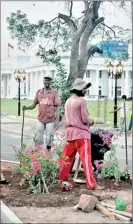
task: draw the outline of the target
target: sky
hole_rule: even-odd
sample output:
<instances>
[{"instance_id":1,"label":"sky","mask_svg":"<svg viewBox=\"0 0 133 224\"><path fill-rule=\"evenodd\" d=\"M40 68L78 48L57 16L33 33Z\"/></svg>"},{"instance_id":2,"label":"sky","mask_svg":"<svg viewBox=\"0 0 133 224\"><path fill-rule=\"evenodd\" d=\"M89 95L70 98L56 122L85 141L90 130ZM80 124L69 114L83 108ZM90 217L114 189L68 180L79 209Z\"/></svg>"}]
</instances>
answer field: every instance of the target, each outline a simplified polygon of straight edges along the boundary
<instances>
[{"instance_id":1,"label":"sky","mask_svg":"<svg viewBox=\"0 0 133 224\"><path fill-rule=\"evenodd\" d=\"M14 49L10 49L10 53L11 57L12 57L23 54L22 52L18 50L17 45L17 41L11 39L9 31L8 32L7 27L6 18L11 15L9 14L12 12L17 12L15 11L20 10L23 12L27 14L29 20L32 22L36 23L38 20L43 19L46 21L48 21L57 16L59 12L65 13L64 3L60 1L24 1L1 1L1 59L4 60L8 58L8 43L9 43L14 46ZM115 25L122 26L124 29L129 28L131 29L131 4L130 0L127 4L127 7L128 13L124 12L123 10L117 9L114 5L107 2L105 2L99 14L105 17L105 23L111 26ZM83 2L76 1L75 3L74 1L74 9L73 11L75 16L80 16L82 11L83 3ZM27 54L33 55L34 56L36 52L35 48L32 48Z\"/></svg>"}]
</instances>

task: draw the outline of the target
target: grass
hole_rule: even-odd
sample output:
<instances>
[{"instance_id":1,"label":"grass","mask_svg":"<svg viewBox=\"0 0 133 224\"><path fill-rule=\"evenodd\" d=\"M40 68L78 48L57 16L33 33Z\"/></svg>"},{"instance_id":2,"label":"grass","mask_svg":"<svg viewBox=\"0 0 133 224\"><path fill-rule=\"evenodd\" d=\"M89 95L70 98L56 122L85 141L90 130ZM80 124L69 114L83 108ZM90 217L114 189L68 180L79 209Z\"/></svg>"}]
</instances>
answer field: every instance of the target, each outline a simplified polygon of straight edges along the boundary
<instances>
[{"instance_id":1,"label":"grass","mask_svg":"<svg viewBox=\"0 0 133 224\"><path fill-rule=\"evenodd\" d=\"M13 99L1 99L1 112L8 112L12 115L17 116L18 106L18 101ZM88 109L90 116L96 119L97 119L98 109L98 102L96 101L88 101ZM108 124L112 126L113 126L113 114L108 113L113 110L114 104L114 102L112 101L107 101L107 108L106 119ZM98 120L104 121L104 105L105 101L100 101L99 108L99 115L100 119ZM34 110L26 111L26 115L29 116L33 116L37 117L38 110L37 106ZM21 103L21 115L22 113L22 107L23 105L28 106L32 104L32 100L22 100ZM129 111L127 114L127 124L129 124L130 116L131 116L131 112ZM128 107L131 108L131 102L128 102ZM118 112L118 121L119 123L120 112ZM118 106L120 106L121 102L122 101L118 101Z\"/></svg>"}]
</instances>

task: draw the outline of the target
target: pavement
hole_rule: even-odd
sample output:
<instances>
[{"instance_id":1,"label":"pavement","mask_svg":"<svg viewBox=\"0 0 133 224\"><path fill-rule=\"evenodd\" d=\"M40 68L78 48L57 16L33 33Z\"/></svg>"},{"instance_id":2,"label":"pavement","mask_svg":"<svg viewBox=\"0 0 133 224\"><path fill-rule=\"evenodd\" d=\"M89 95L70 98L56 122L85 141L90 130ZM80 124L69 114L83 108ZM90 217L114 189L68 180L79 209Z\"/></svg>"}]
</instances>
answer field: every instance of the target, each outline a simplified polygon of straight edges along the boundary
<instances>
[{"instance_id":1,"label":"pavement","mask_svg":"<svg viewBox=\"0 0 133 224\"><path fill-rule=\"evenodd\" d=\"M4 160L16 161L15 155L12 149L11 145L15 145L20 146L21 140L22 121L22 117L17 117L8 115L6 116L1 115L1 159ZM37 119L29 118L25 118L24 133L24 143L29 145L33 143L33 137L35 133L36 127ZM117 156L121 167L123 168L125 165L126 156L125 143L125 135L122 135L117 141ZM132 135L128 137L127 142L128 148L127 146L128 152L128 160L131 173L132 171ZM109 130L113 132L117 132L115 131L117 130L110 127L96 126L98 127L93 127L95 128L99 127L103 129Z\"/></svg>"}]
</instances>

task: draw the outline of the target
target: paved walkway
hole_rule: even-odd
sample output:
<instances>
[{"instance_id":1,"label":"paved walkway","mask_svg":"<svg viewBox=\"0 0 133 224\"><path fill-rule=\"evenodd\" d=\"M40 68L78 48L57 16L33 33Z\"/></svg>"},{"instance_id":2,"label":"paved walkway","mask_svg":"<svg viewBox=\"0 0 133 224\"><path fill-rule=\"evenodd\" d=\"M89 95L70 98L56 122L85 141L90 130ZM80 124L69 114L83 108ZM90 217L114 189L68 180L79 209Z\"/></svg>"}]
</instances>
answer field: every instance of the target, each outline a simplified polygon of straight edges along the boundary
<instances>
[{"instance_id":1,"label":"paved walkway","mask_svg":"<svg viewBox=\"0 0 133 224\"><path fill-rule=\"evenodd\" d=\"M14 135L16 134L21 136L22 124L22 117L8 116L2 116L1 119L1 129L3 133L6 132L10 134ZM33 139L34 134L35 134L37 119L27 118L25 118L24 133L24 137L26 138ZM117 156L120 161L121 166L123 167L126 162L125 161L126 156L125 143L125 135L123 134L117 141ZM131 167L132 161L132 134L131 136L127 138L127 147L129 163L130 167ZM109 127L101 127L98 126L93 128L99 128L97 127L104 129L109 130L113 132L117 132L118 131L114 129Z\"/></svg>"}]
</instances>

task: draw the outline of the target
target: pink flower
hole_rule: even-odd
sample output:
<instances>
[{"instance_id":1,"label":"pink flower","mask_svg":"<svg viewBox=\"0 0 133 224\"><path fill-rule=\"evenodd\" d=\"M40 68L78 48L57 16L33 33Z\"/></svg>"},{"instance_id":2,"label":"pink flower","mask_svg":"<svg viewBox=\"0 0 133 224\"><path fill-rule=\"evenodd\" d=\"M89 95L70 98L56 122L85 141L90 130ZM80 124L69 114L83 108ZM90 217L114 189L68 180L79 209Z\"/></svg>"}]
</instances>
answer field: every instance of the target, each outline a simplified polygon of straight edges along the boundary
<instances>
[{"instance_id":1,"label":"pink flower","mask_svg":"<svg viewBox=\"0 0 133 224\"><path fill-rule=\"evenodd\" d=\"M30 175L29 171L26 171L25 174L26 177L29 177Z\"/></svg>"},{"instance_id":2,"label":"pink flower","mask_svg":"<svg viewBox=\"0 0 133 224\"><path fill-rule=\"evenodd\" d=\"M33 156L32 159L32 166L34 170L33 172L35 175L39 172L41 168L39 160Z\"/></svg>"},{"instance_id":3,"label":"pink flower","mask_svg":"<svg viewBox=\"0 0 133 224\"><path fill-rule=\"evenodd\" d=\"M52 158L53 154L53 152L51 151L45 150L43 153L43 157L45 158L49 157Z\"/></svg>"}]
</instances>

